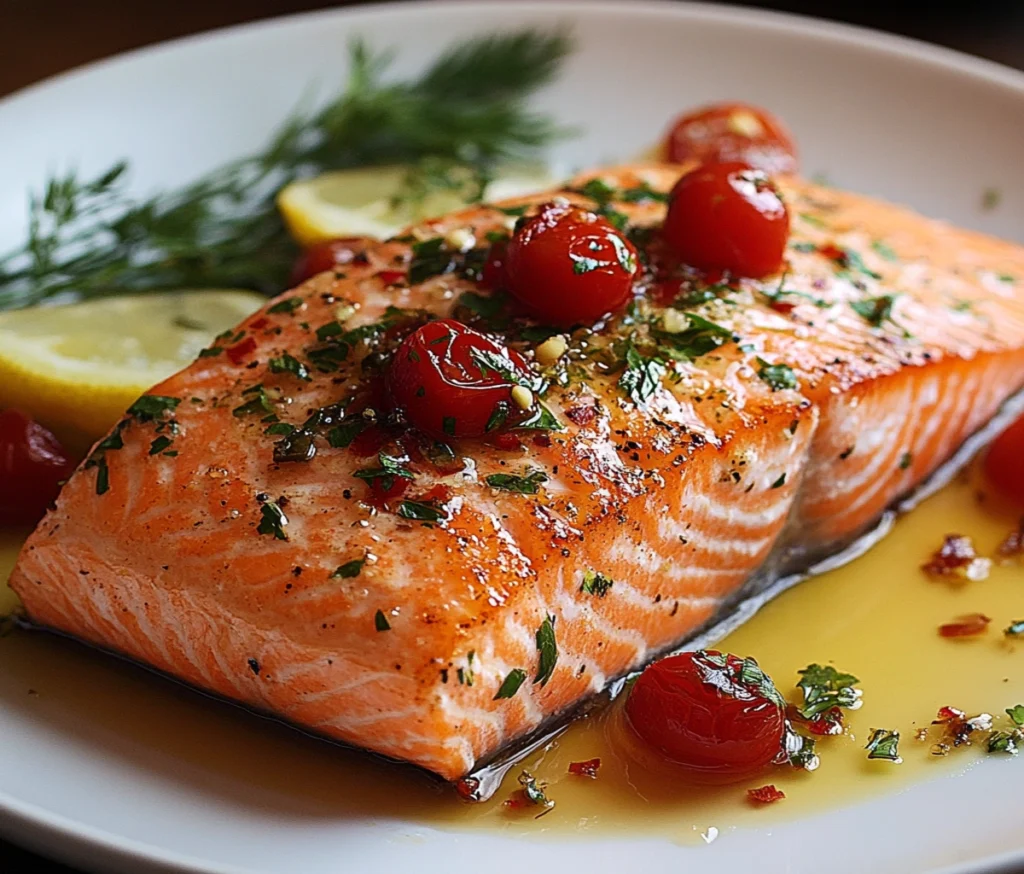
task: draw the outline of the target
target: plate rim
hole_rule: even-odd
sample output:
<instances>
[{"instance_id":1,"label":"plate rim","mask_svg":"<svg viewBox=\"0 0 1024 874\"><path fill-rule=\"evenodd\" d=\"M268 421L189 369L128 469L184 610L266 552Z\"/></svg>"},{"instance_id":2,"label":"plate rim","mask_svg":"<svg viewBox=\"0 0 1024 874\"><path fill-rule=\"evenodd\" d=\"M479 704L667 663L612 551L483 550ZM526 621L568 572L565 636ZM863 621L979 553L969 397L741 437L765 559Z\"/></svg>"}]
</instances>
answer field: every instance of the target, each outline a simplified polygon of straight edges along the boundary
<instances>
[{"instance_id":1,"label":"plate rim","mask_svg":"<svg viewBox=\"0 0 1024 874\"><path fill-rule=\"evenodd\" d=\"M1024 72L1000 63L926 41L848 23L794 13L689 0L630 0L629 4L615 0L518 0L516 8L527 18L539 13L549 17L554 9L568 18L584 15L669 17L699 22L747 25L754 23L776 33L796 34L813 40L869 51L922 64L932 71L952 72L1006 91L1024 101ZM87 824L19 799L0 789L0 835L47 857L92 868L100 864L114 871L137 872L139 864L158 874L252 874L252 869L223 864L179 853ZM50 91L103 70L127 67L140 59L171 54L185 48L313 21L345 19L358 25L358 19L396 18L410 11L440 16L492 11L497 5L489 0L415 0L403 3L382 1L357 6L311 10L225 26L156 42L85 63L22 87L0 98L0 114L13 105L27 103ZM1024 860L1024 847L932 870L932 874L1013 874ZM63 845L50 844L58 838Z\"/></svg>"}]
</instances>

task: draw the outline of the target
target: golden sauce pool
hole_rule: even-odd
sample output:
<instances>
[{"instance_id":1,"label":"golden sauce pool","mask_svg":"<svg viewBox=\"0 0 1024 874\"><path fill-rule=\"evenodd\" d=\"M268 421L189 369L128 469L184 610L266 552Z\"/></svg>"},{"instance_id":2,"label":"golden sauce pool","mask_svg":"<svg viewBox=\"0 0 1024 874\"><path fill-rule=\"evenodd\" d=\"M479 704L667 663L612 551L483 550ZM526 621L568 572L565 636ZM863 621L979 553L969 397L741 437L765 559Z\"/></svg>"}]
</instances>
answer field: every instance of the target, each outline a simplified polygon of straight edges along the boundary
<instances>
[{"instance_id":1,"label":"golden sauce pool","mask_svg":"<svg viewBox=\"0 0 1024 874\"><path fill-rule=\"evenodd\" d=\"M47 635L17 631L0 640L0 706L11 699L23 707L27 698L40 716L74 734L87 723L89 738L110 755L129 740L135 761L163 770L173 760L175 776L203 786L214 778L220 790L244 799L266 795L267 801L323 819L390 815L441 827L498 829L524 835L627 831L659 834L675 841L699 841L702 834L840 806L868 795L895 791L908 781L964 770L982 755L984 743L940 758L930 755L931 742L914 739L944 705L1002 716L1004 708L1024 702L1024 644L1005 637L1001 630L1024 615L1024 566L995 564L988 579L955 584L926 577L919 568L950 532L972 536L979 554L990 555L1015 525L1015 516L979 504L976 485L964 476L898 522L893 533L860 560L786 591L744 626L719 643L717 648L756 657L789 700L799 700L797 671L814 661L856 674L864 691L863 707L848 714L846 734L818 740L821 767L811 774L780 765L753 782L726 787L690 789L630 763L616 747L615 706L581 721L511 772L493 801L476 805L460 802L451 790L418 771L312 739L80 646ZM534 775L557 806L538 820L536 806L514 811L504 806L523 767ZM903 764L867 759L864 746L872 727L899 730ZM961 614L976 612L993 618L986 635L971 639L940 638L937 627ZM764 808L747 803L746 789L767 783L784 790L787 799ZM21 537L0 534L0 576L7 578ZM596 780L568 774L569 763L596 758L602 761ZM13 595L4 587L0 608L13 606Z\"/></svg>"}]
</instances>

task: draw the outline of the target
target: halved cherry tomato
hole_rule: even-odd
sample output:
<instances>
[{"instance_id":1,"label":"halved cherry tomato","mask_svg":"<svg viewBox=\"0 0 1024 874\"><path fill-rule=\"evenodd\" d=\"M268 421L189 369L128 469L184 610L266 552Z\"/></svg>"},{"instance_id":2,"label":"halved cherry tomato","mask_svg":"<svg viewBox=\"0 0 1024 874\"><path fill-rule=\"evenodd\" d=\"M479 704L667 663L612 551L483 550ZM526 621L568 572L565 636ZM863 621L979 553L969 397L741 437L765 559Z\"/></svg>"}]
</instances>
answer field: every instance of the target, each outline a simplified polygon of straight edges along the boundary
<instances>
[{"instance_id":1,"label":"halved cherry tomato","mask_svg":"<svg viewBox=\"0 0 1024 874\"><path fill-rule=\"evenodd\" d=\"M631 242L602 216L558 202L544 205L538 214L527 221L508 244L505 261L505 273L510 293L535 316L548 324L566 327L582 323L591 323L625 305L631 294L633 279L638 269L637 253Z\"/></svg>"},{"instance_id":2,"label":"halved cherry tomato","mask_svg":"<svg viewBox=\"0 0 1024 874\"><path fill-rule=\"evenodd\" d=\"M748 779L781 757L786 726L785 703L768 677L750 660L712 651L696 651L668 657L651 665L637 679L624 706L628 728L660 759L678 767L681 774L698 783L724 783Z\"/></svg>"},{"instance_id":3,"label":"halved cherry tomato","mask_svg":"<svg viewBox=\"0 0 1024 874\"><path fill-rule=\"evenodd\" d=\"M1024 415L1013 423L993 442L984 460L984 469L988 482L1002 495L1018 506L1024 508Z\"/></svg>"},{"instance_id":4,"label":"halved cherry tomato","mask_svg":"<svg viewBox=\"0 0 1024 874\"><path fill-rule=\"evenodd\" d=\"M428 434L442 440L452 437L479 436L497 428L513 411L512 388L529 376L529 365L519 354L484 335L454 320L438 320L426 324L407 337L397 349L387 375L387 386L395 406L403 410L409 422Z\"/></svg>"},{"instance_id":5,"label":"halved cherry tomato","mask_svg":"<svg viewBox=\"0 0 1024 874\"><path fill-rule=\"evenodd\" d=\"M664 226L664 239L675 255L692 266L706 270L725 270L739 276L759 278L779 272L782 267L789 233L789 213L777 190L766 174L740 163L705 164L685 175L673 187Z\"/></svg>"},{"instance_id":6,"label":"halved cherry tomato","mask_svg":"<svg viewBox=\"0 0 1024 874\"><path fill-rule=\"evenodd\" d=\"M352 238L339 238L316 244L303 251L294 265L291 277L292 285L296 285L320 273L351 262L365 251L367 242L364 238L354 237Z\"/></svg>"},{"instance_id":7,"label":"halved cherry tomato","mask_svg":"<svg viewBox=\"0 0 1024 874\"><path fill-rule=\"evenodd\" d=\"M666 152L669 161L681 163L692 160L702 163L721 162L742 162L771 174L796 173L798 166L795 145L791 136L779 119L764 110L749 104L730 102L711 105L681 116L675 121L667 139Z\"/></svg>"},{"instance_id":8,"label":"halved cherry tomato","mask_svg":"<svg viewBox=\"0 0 1024 874\"><path fill-rule=\"evenodd\" d=\"M60 491L60 484L72 474L75 464L51 432L20 411L9 409L0 412L0 527L34 525L41 519Z\"/></svg>"}]
</instances>

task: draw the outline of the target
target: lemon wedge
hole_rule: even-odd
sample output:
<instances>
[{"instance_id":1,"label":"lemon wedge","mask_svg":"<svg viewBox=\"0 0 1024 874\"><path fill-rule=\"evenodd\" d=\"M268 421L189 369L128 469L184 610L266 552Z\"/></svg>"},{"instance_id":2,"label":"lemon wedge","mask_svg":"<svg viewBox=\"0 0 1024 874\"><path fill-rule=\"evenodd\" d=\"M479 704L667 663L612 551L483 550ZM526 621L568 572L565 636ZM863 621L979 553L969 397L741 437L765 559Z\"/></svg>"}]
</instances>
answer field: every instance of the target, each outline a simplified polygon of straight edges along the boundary
<instances>
[{"instance_id":1,"label":"lemon wedge","mask_svg":"<svg viewBox=\"0 0 1024 874\"><path fill-rule=\"evenodd\" d=\"M278 192L277 204L292 236L303 248L337 237L367 236L382 239L393 235L409 225L428 217L441 215L468 205L473 188L470 178L450 180L451 187L438 186L414 196L410 189L410 167L397 165L329 172L316 177L291 183ZM532 166L510 167L489 183L484 193L485 199L492 200L514 197L548 188L557 181L547 168Z\"/></svg>"},{"instance_id":2,"label":"lemon wedge","mask_svg":"<svg viewBox=\"0 0 1024 874\"><path fill-rule=\"evenodd\" d=\"M18 407L52 430L71 449L82 450L105 433L142 392L189 364L213 338L259 308L267 300L255 292L230 290L193 290L178 292L138 294L54 307L35 307L0 314L0 408Z\"/></svg>"}]
</instances>

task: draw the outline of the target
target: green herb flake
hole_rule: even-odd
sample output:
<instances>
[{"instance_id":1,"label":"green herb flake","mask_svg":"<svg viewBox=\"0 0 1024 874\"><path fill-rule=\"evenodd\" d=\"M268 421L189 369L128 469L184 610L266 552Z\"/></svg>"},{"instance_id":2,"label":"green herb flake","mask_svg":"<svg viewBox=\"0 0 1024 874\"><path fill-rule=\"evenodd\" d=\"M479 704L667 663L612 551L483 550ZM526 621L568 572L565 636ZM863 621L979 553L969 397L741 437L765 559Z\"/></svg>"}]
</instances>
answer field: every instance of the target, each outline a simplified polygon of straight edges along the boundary
<instances>
[{"instance_id":1,"label":"green herb flake","mask_svg":"<svg viewBox=\"0 0 1024 874\"><path fill-rule=\"evenodd\" d=\"M283 527L288 524L288 518L278 504L272 501L267 501L260 506L261 520L256 531L261 535L272 535L276 539L284 541L288 539Z\"/></svg>"},{"instance_id":2,"label":"green herb flake","mask_svg":"<svg viewBox=\"0 0 1024 874\"><path fill-rule=\"evenodd\" d=\"M328 444L333 448L347 448L360 433L368 427L369 422L361 417L345 418L336 426L330 429L327 433Z\"/></svg>"},{"instance_id":3,"label":"green herb flake","mask_svg":"<svg viewBox=\"0 0 1024 874\"><path fill-rule=\"evenodd\" d=\"M380 453L378 457L378 467L358 469L352 475L367 482L380 481L382 488L386 491L392 487L396 477L412 480L416 477L411 470L406 467L402 459Z\"/></svg>"},{"instance_id":4,"label":"green herb flake","mask_svg":"<svg viewBox=\"0 0 1024 874\"><path fill-rule=\"evenodd\" d=\"M811 253L817 251L818 246L814 243L809 241L800 241L791 244L790 248L797 252L806 253Z\"/></svg>"},{"instance_id":5,"label":"green herb flake","mask_svg":"<svg viewBox=\"0 0 1024 874\"><path fill-rule=\"evenodd\" d=\"M528 495L534 495L538 493L539 487L549 480L547 476L542 470L533 470L524 476L505 474L492 474L487 476L485 481L491 488Z\"/></svg>"},{"instance_id":6,"label":"green herb flake","mask_svg":"<svg viewBox=\"0 0 1024 874\"><path fill-rule=\"evenodd\" d=\"M868 752L867 759L879 759L899 764L903 761L898 751L898 746L900 738L900 733L894 730L880 729L874 729L865 747Z\"/></svg>"},{"instance_id":7,"label":"green herb flake","mask_svg":"<svg viewBox=\"0 0 1024 874\"><path fill-rule=\"evenodd\" d=\"M899 463L899 470L907 470L911 465L913 461L913 457L912 452L906 451L902 453Z\"/></svg>"},{"instance_id":8,"label":"green herb flake","mask_svg":"<svg viewBox=\"0 0 1024 874\"><path fill-rule=\"evenodd\" d=\"M127 413L138 421L143 422L153 421L175 410L181 402L179 398L154 395L143 395L129 407Z\"/></svg>"},{"instance_id":9,"label":"green herb flake","mask_svg":"<svg viewBox=\"0 0 1024 874\"><path fill-rule=\"evenodd\" d=\"M531 803L543 808L542 813L538 817L545 814L555 807L555 802L546 796L543 785L538 783L535 777L527 771L523 771L518 778L524 797Z\"/></svg>"},{"instance_id":10,"label":"green herb flake","mask_svg":"<svg viewBox=\"0 0 1024 874\"><path fill-rule=\"evenodd\" d=\"M1009 637L1013 637L1024 636L1024 620L1013 620L1009 626L1004 629L1003 634Z\"/></svg>"},{"instance_id":11,"label":"green herb flake","mask_svg":"<svg viewBox=\"0 0 1024 874\"><path fill-rule=\"evenodd\" d=\"M269 359L269 368L272 373L289 373L295 376L302 381L311 381L308 368L288 353L284 353L281 357L273 358Z\"/></svg>"},{"instance_id":12,"label":"green herb flake","mask_svg":"<svg viewBox=\"0 0 1024 874\"><path fill-rule=\"evenodd\" d=\"M412 258L409 268L409 280L411 284L418 284L434 276L441 275L452 271L457 267L457 262L452 253L446 249L444 238L436 237L431 239L414 244L412 248Z\"/></svg>"},{"instance_id":13,"label":"green herb flake","mask_svg":"<svg viewBox=\"0 0 1024 874\"><path fill-rule=\"evenodd\" d=\"M888 261L893 262L899 261L899 258L893 249L884 242L880 240L876 240L871 243L872 248L879 256Z\"/></svg>"},{"instance_id":14,"label":"green herb flake","mask_svg":"<svg viewBox=\"0 0 1024 874\"><path fill-rule=\"evenodd\" d=\"M152 441L150 445L149 454L151 456L159 454L170 447L173 439L165 435L161 435Z\"/></svg>"},{"instance_id":15,"label":"green herb flake","mask_svg":"<svg viewBox=\"0 0 1024 874\"><path fill-rule=\"evenodd\" d=\"M798 710L800 716L808 721L835 707L855 709L860 708L862 692L854 686L860 681L852 674L840 672L831 666L823 666L815 663L798 672L802 676L797 686L803 691L804 703Z\"/></svg>"},{"instance_id":16,"label":"green herb flake","mask_svg":"<svg viewBox=\"0 0 1024 874\"><path fill-rule=\"evenodd\" d=\"M554 626L555 616L546 616L536 632L536 643L539 654L539 660L538 671L532 683L545 686L553 674L558 658L558 652Z\"/></svg>"},{"instance_id":17,"label":"green herb flake","mask_svg":"<svg viewBox=\"0 0 1024 874\"><path fill-rule=\"evenodd\" d=\"M267 314L281 314L294 315L297 310L303 305L304 301L301 297L292 297L280 301L267 309Z\"/></svg>"},{"instance_id":18,"label":"green herb flake","mask_svg":"<svg viewBox=\"0 0 1024 874\"><path fill-rule=\"evenodd\" d=\"M365 559L354 559L339 566L330 576L332 579L336 578L347 579L354 578L359 576L365 563Z\"/></svg>"},{"instance_id":19,"label":"green herb flake","mask_svg":"<svg viewBox=\"0 0 1024 874\"><path fill-rule=\"evenodd\" d=\"M587 569L584 573L581 588L582 592L601 598L605 597L614 585L614 581L610 578L599 572Z\"/></svg>"},{"instance_id":20,"label":"green herb flake","mask_svg":"<svg viewBox=\"0 0 1024 874\"><path fill-rule=\"evenodd\" d=\"M772 391L777 391L785 389L796 389L800 386L795 373L791 367L783 363L771 364L758 356L757 361L759 367L756 375L771 387Z\"/></svg>"},{"instance_id":21,"label":"green herb flake","mask_svg":"<svg viewBox=\"0 0 1024 874\"><path fill-rule=\"evenodd\" d=\"M508 699L514 697L527 678L527 672L519 668L513 668L506 676L501 684L492 700Z\"/></svg>"},{"instance_id":22,"label":"green herb flake","mask_svg":"<svg viewBox=\"0 0 1024 874\"><path fill-rule=\"evenodd\" d=\"M1024 741L1024 734L1018 728L1008 731L999 730L991 732L987 739L987 753L1005 753L1013 756L1017 755Z\"/></svg>"},{"instance_id":23,"label":"green herb flake","mask_svg":"<svg viewBox=\"0 0 1024 874\"><path fill-rule=\"evenodd\" d=\"M783 472L772 484L770 488L775 489L781 488L786 482L787 477L787 473Z\"/></svg>"},{"instance_id":24,"label":"green herb flake","mask_svg":"<svg viewBox=\"0 0 1024 874\"><path fill-rule=\"evenodd\" d=\"M374 620L375 628L377 632L383 632L391 630L391 626L386 616L382 610L378 609L376 612Z\"/></svg>"},{"instance_id":25,"label":"green herb flake","mask_svg":"<svg viewBox=\"0 0 1024 874\"><path fill-rule=\"evenodd\" d=\"M102 495L108 492L110 487L109 476L109 470L106 458L104 456L99 458L96 463L97 471L97 476L95 489L97 495Z\"/></svg>"},{"instance_id":26,"label":"green herb flake","mask_svg":"<svg viewBox=\"0 0 1024 874\"><path fill-rule=\"evenodd\" d=\"M885 321L891 321L896 295L883 295L876 297L868 297L864 299L851 301L850 305L853 310L873 327L880 327Z\"/></svg>"},{"instance_id":27,"label":"green herb flake","mask_svg":"<svg viewBox=\"0 0 1024 874\"><path fill-rule=\"evenodd\" d=\"M827 227L826 223L816 216L810 213L802 212L798 214L800 219L806 223L818 229L826 229Z\"/></svg>"},{"instance_id":28,"label":"green herb flake","mask_svg":"<svg viewBox=\"0 0 1024 874\"><path fill-rule=\"evenodd\" d=\"M642 203L650 201L662 203L668 203L670 194L657 191L650 187L649 183L643 182L640 185L630 188L622 190L619 194L619 199L625 202L632 203Z\"/></svg>"},{"instance_id":29,"label":"green herb flake","mask_svg":"<svg viewBox=\"0 0 1024 874\"><path fill-rule=\"evenodd\" d=\"M642 356L631 341L626 349L626 367L617 384L637 406L643 407L651 400L660 387L662 378L668 370L663 362L655 358Z\"/></svg>"},{"instance_id":30,"label":"green herb flake","mask_svg":"<svg viewBox=\"0 0 1024 874\"><path fill-rule=\"evenodd\" d=\"M263 385L256 385L244 391L243 396L251 396L246 402L232 410L233 417L240 418L255 414L274 414L274 409Z\"/></svg>"},{"instance_id":31,"label":"green herb flake","mask_svg":"<svg viewBox=\"0 0 1024 874\"><path fill-rule=\"evenodd\" d=\"M1018 704L1006 709L1007 714L1017 727L1024 726L1024 705Z\"/></svg>"},{"instance_id":32,"label":"green herb flake","mask_svg":"<svg viewBox=\"0 0 1024 874\"><path fill-rule=\"evenodd\" d=\"M416 521L431 523L441 522L446 516L443 510L430 504L411 500L405 500L400 503L397 513L400 517Z\"/></svg>"},{"instance_id":33,"label":"green herb flake","mask_svg":"<svg viewBox=\"0 0 1024 874\"><path fill-rule=\"evenodd\" d=\"M222 354L223 350L222 347L216 346L202 349L198 354L199 359L207 358L216 357Z\"/></svg>"}]
</instances>

